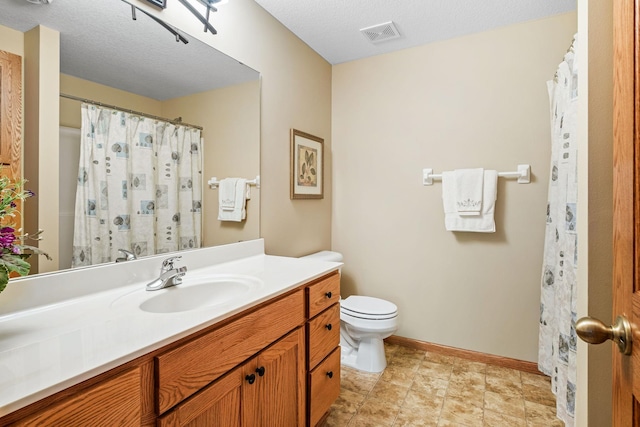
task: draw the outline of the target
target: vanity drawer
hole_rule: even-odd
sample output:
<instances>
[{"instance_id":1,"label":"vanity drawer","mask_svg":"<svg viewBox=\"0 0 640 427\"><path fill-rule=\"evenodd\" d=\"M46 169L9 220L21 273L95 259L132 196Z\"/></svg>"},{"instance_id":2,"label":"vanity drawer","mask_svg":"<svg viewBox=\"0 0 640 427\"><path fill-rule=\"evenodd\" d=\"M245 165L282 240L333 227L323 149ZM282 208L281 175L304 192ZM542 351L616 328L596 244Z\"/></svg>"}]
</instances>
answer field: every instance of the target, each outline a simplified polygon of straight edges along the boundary
<instances>
[{"instance_id":1,"label":"vanity drawer","mask_svg":"<svg viewBox=\"0 0 640 427\"><path fill-rule=\"evenodd\" d=\"M307 287L308 309L307 314L309 319L315 316L333 304L339 301L340 295L340 274L336 271L335 273L314 284Z\"/></svg>"},{"instance_id":2,"label":"vanity drawer","mask_svg":"<svg viewBox=\"0 0 640 427\"><path fill-rule=\"evenodd\" d=\"M298 326L304 323L304 292L300 290L256 310L168 352L155 358L157 382L157 411L161 414L244 361Z\"/></svg>"},{"instance_id":3,"label":"vanity drawer","mask_svg":"<svg viewBox=\"0 0 640 427\"><path fill-rule=\"evenodd\" d=\"M308 353L309 369L313 369L319 362L340 343L340 319L339 304L335 304L307 323Z\"/></svg>"},{"instance_id":4,"label":"vanity drawer","mask_svg":"<svg viewBox=\"0 0 640 427\"><path fill-rule=\"evenodd\" d=\"M337 347L328 357L309 374L309 379L310 407L309 414L310 420L309 425L314 427L317 423L327 411L338 397L340 393L340 347Z\"/></svg>"}]
</instances>

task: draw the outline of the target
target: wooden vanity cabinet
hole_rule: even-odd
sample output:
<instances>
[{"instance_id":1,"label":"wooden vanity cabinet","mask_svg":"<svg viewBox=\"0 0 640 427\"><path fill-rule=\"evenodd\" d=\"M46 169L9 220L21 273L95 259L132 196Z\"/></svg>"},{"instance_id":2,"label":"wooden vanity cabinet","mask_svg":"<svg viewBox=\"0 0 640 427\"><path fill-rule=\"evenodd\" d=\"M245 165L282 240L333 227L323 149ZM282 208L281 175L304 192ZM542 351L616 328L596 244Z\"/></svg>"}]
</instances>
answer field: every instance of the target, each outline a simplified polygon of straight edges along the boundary
<instances>
[{"instance_id":1,"label":"wooden vanity cabinet","mask_svg":"<svg viewBox=\"0 0 640 427\"><path fill-rule=\"evenodd\" d=\"M204 334L155 357L156 373L157 403L158 413L162 414L256 354L292 330L304 324L304 297L302 289L273 301Z\"/></svg>"},{"instance_id":2,"label":"wooden vanity cabinet","mask_svg":"<svg viewBox=\"0 0 640 427\"><path fill-rule=\"evenodd\" d=\"M335 272L300 287L282 296L277 297L201 331L0 418L0 426L128 426L257 427L317 425L340 393L339 306L339 274Z\"/></svg>"},{"instance_id":3,"label":"wooden vanity cabinet","mask_svg":"<svg viewBox=\"0 0 640 427\"><path fill-rule=\"evenodd\" d=\"M304 358L304 332L302 328L298 328L250 360L213 383L158 419L158 427L180 426L196 427L275 426L303 426L305 421L304 383L305 379Z\"/></svg>"},{"instance_id":4,"label":"wooden vanity cabinet","mask_svg":"<svg viewBox=\"0 0 640 427\"><path fill-rule=\"evenodd\" d=\"M306 288L307 304L307 321L305 326L307 338L307 368L308 376L307 380L308 412L307 418L309 426L316 426L325 418L330 407L340 394L340 313L339 309L340 289L340 274L336 272L311 284Z\"/></svg>"}]
</instances>

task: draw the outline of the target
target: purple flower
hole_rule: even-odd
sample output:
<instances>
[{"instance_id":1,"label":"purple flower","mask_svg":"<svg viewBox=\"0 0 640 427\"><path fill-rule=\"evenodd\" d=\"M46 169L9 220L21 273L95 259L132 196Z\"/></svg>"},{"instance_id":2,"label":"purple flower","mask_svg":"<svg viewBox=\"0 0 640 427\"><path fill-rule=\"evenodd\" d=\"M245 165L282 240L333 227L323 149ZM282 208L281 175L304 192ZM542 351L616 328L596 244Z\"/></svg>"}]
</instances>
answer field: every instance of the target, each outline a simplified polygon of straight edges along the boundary
<instances>
[{"instance_id":1,"label":"purple flower","mask_svg":"<svg viewBox=\"0 0 640 427\"><path fill-rule=\"evenodd\" d=\"M14 229L11 227L4 227L0 229L0 247L5 248L9 248L13 247L13 243L15 240Z\"/></svg>"},{"instance_id":2,"label":"purple flower","mask_svg":"<svg viewBox=\"0 0 640 427\"><path fill-rule=\"evenodd\" d=\"M32 197L36 195L33 191L29 190L24 190L24 193L25 197Z\"/></svg>"},{"instance_id":3,"label":"purple flower","mask_svg":"<svg viewBox=\"0 0 640 427\"><path fill-rule=\"evenodd\" d=\"M16 208L17 206L17 205L13 200L10 204L11 209L12 208Z\"/></svg>"}]
</instances>

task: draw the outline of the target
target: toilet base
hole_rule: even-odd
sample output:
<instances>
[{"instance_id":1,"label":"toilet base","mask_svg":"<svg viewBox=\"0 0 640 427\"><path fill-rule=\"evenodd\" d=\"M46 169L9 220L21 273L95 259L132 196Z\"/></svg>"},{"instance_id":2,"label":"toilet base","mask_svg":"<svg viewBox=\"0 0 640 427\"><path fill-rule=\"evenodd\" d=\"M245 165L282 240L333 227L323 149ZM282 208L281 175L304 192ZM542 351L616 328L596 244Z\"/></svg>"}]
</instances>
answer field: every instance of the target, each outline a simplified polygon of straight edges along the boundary
<instances>
[{"instance_id":1,"label":"toilet base","mask_svg":"<svg viewBox=\"0 0 640 427\"><path fill-rule=\"evenodd\" d=\"M382 372L387 366L383 340L380 338L367 338L360 341L357 349L344 342L341 342L341 364L362 371L376 373Z\"/></svg>"}]
</instances>

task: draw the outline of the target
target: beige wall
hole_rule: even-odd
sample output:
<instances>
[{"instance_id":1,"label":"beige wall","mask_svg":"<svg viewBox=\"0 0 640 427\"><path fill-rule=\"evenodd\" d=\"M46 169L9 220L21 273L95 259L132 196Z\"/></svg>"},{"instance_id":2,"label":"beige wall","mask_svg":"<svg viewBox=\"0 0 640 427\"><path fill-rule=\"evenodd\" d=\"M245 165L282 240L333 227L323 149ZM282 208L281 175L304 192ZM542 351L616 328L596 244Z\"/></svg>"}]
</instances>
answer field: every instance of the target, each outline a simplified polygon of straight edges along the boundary
<instances>
[{"instance_id":1,"label":"beige wall","mask_svg":"<svg viewBox=\"0 0 640 427\"><path fill-rule=\"evenodd\" d=\"M613 137L613 63L613 16L612 3L583 0L578 0L578 29L581 36L578 51L580 62L579 99L579 193L578 220L579 232L578 318L589 315L608 322L613 320L612 305L612 261L613 157L612 153ZM578 341L578 369L576 426L601 426L610 425L612 417L611 391L612 387L612 344L608 343L598 346L586 344Z\"/></svg>"},{"instance_id":2,"label":"beige wall","mask_svg":"<svg viewBox=\"0 0 640 427\"><path fill-rule=\"evenodd\" d=\"M260 174L260 150L259 146L260 134L260 81L256 81L162 102L162 116L173 117L181 116L185 122L202 126L204 142L203 187L203 245L208 246L235 242L257 238L260 234L260 191L251 187L251 198L247 202L247 220L242 222L222 222L217 220L218 208L218 191L209 189L207 182L213 175L220 179L227 177L241 177L253 179Z\"/></svg>"},{"instance_id":3,"label":"beige wall","mask_svg":"<svg viewBox=\"0 0 640 427\"><path fill-rule=\"evenodd\" d=\"M549 106L546 83L554 73L576 31L576 14L571 13L338 65L333 69L333 143L334 165L333 248L345 254L343 293L357 293L385 298L399 305L400 323L398 335L434 343L536 362L541 270L550 151ZM468 167L481 167L503 171L515 170L517 163L531 163L533 179L530 185L519 185L513 180L499 179L495 234L445 232L440 182L424 187L421 182L422 168L431 167L437 172Z\"/></svg>"},{"instance_id":4,"label":"beige wall","mask_svg":"<svg viewBox=\"0 0 640 427\"><path fill-rule=\"evenodd\" d=\"M252 0L235 0L219 7L219 12L213 13L210 20L219 33L214 36L203 32L201 24L178 2L170 2L166 10L159 12L144 2L137 0L135 4L162 17L261 73L261 153L260 166L263 185L260 190L261 214L260 235L265 238L266 251L270 254L296 256L331 247L331 201L332 195L331 148L331 66L323 59ZM289 200L289 131L292 127L325 139L325 195L323 200Z\"/></svg>"},{"instance_id":5,"label":"beige wall","mask_svg":"<svg viewBox=\"0 0 640 427\"><path fill-rule=\"evenodd\" d=\"M160 116L162 115L162 102L154 99L138 95L132 93L68 75L64 74L60 74L60 92L66 94L82 98L92 99L106 104L110 104L137 111ZM60 97L60 125L79 129L81 126L81 119L80 102Z\"/></svg>"},{"instance_id":6,"label":"beige wall","mask_svg":"<svg viewBox=\"0 0 640 427\"><path fill-rule=\"evenodd\" d=\"M58 270L58 219L59 193L58 184L59 172L59 58L60 34L56 31L42 26L38 26L24 34L24 158L24 176L29 179L29 189L36 193L37 206L32 202L24 208L24 230L44 230L43 240L38 242L39 248L51 256L51 260L41 257L31 257L33 274Z\"/></svg>"},{"instance_id":7,"label":"beige wall","mask_svg":"<svg viewBox=\"0 0 640 427\"><path fill-rule=\"evenodd\" d=\"M22 32L14 30L10 28L0 25L0 50L12 53L18 55L23 56L24 52L24 35Z\"/></svg>"}]
</instances>

